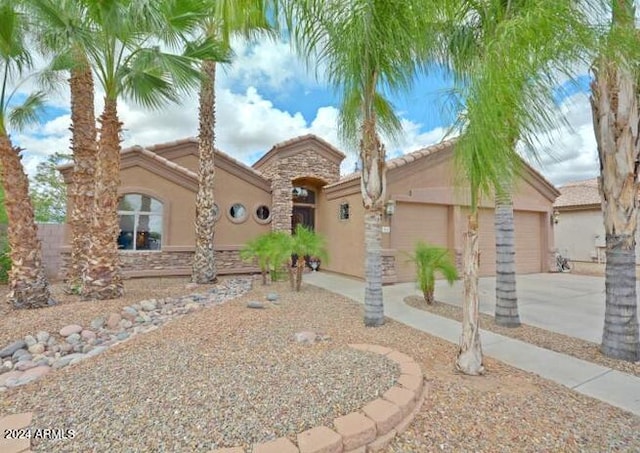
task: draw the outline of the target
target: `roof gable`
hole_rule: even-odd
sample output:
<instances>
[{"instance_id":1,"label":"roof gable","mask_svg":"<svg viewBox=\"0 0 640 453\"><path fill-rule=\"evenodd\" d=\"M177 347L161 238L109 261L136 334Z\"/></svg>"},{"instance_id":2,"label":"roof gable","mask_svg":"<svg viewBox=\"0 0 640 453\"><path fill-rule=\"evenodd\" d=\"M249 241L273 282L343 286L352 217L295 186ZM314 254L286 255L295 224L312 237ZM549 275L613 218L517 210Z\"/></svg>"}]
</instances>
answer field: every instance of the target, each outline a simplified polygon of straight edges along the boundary
<instances>
[{"instance_id":1,"label":"roof gable","mask_svg":"<svg viewBox=\"0 0 640 453\"><path fill-rule=\"evenodd\" d=\"M328 142L313 134L306 134L274 145L269 151L253 164L254 169L259 170L267 165L275 159L285 157L305 151L311 147L325 158L338 164L339 165L346 156L340 151Z\"/></svg>"}]
</instances>

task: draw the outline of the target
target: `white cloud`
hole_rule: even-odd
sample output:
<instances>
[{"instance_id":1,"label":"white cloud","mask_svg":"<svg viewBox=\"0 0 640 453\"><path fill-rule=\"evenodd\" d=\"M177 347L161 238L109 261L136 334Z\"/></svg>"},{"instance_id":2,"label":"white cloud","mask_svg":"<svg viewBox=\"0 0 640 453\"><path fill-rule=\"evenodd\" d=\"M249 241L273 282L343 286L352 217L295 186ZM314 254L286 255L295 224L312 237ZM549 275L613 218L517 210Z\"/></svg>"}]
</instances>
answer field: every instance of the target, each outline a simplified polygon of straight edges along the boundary
<instances>
[{"instance_id":1,"label":"white cloud","mask_svg":"<svg viewBox=\"0 0 640 453\"><path fill-rule=\"evenodd\" d=\"M596 140L594 135L591 111L588 95L584 94L577 94L566 99L559 108L569 125L562 125L549 132L548 136L542 139L544 144L537 150L540 162L531 163L552 182L557 185L561 185L567 182L592 178L598 175L599 169Z\"/></svg>"}]
</instances>

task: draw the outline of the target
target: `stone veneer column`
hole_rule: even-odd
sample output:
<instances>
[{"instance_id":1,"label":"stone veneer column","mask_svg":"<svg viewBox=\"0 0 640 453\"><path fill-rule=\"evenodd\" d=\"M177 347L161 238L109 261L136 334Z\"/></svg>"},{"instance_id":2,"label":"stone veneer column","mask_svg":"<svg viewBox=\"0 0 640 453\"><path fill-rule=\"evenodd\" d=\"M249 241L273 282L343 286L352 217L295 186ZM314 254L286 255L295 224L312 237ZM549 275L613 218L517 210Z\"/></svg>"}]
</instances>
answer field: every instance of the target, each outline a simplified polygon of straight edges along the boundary
<instances>
[{"instance_id":1,"label":"stone veneer column","mask_svg":"<svg viewBox=\"0 0 640 453\"><path fill-rule=\"evenodd\" d=\"M290 180L279 174L272 179L272 218L271 225L273 231L283 231L289 233L291 232L291 218L293 205L292 200L292 185Z\"/></svg>"}]
</instances>

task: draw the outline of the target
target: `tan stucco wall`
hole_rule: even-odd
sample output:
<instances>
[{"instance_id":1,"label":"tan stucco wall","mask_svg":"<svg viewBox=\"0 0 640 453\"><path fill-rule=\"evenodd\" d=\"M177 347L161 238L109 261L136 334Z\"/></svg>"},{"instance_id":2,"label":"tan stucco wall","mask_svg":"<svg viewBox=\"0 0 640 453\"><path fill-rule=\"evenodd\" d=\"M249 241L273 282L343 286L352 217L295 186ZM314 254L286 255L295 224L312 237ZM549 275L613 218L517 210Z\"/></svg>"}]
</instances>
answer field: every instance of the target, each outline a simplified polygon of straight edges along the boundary
<instances>
[{"instance_id":1,"label":"tan stucco wall","mask_svg":"<svg viewBox=\"0 0 640 453\"><path fill-rule=\"evenodd\" d=\"M182 156L174 158L172 161L181 166L190 170L195 173L198 173L199 161L197 155L193 154Z\"/></svg>"},{"instance_id":2,"label":"tan stucco wall","mask_svg":"<svg viewBox=\"0 0 640 453\"><path fill-rule=\"evenodd\" d=\"M317 231L325 236L328 240L328 247L329 261L327 265L322 265L323 269L358 277L364 277L364 209L360 192L347 195L341 195L332 199L328 199L322 194L321 201L318 205L316 223L317 221ZM339 205L346 202L350 205L350 218L346 220L339 220Z\"/></svg>"}]
</instances>

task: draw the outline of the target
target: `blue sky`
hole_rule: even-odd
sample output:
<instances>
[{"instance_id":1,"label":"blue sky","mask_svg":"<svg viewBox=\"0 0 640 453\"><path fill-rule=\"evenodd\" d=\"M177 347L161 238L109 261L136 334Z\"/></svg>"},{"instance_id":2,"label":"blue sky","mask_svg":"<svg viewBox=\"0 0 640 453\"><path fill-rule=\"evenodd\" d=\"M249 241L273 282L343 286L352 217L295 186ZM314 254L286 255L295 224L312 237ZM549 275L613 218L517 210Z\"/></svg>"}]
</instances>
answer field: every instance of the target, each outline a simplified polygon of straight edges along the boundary
<instances>
[{"instance_id":1,"label":"blue sky","mask_svg":"<svg viewBox=\"0 0 640 453\"><path fill-rule=\"evenodd\" d=\"M264 42L254 45L239 42L235 47L236 59L233 64L218 72L217 87L217 147L249 165L275 144L302 134L315 133L344 150L336 134L337 98L333 92L316 79L296 57L285 42ZM598 168L588 100L589 78L586 72L578 77L577 83L567 82L555 92L558 109L564 113L569 123L549 133L555 139L549 145L540 147L541 164L535 164L546 177L556 184L595 176ZM446 110L446 97L453 84L442 71L434 70L418 77L411 93L391 97L397 112L402 119L405 133L401 142L387 147L390 158L440 141L454 120L453 113ZM148 111L125 101L119 102L119 114L125 128L123 146L146 145L176 140L197 135L197 100L195 95L184 99L182 105L169 106L159 111ZM38 162L57 151L67 151L69 144L69 122L68 94L64 89L52 97L39 125L12 137L26 150L24 161L29 172L33 173ZM348 157L342 167L344 173L352 172L356 155L346 150ZM100 112L102 94L96 96L96 116ZM548 154L556 156L553 160Z\"/></svg>"}]
</instances>

